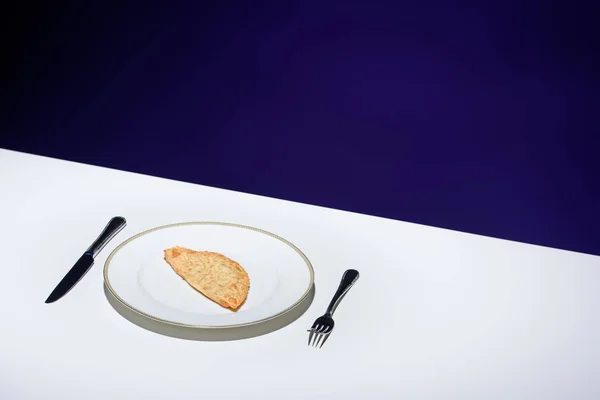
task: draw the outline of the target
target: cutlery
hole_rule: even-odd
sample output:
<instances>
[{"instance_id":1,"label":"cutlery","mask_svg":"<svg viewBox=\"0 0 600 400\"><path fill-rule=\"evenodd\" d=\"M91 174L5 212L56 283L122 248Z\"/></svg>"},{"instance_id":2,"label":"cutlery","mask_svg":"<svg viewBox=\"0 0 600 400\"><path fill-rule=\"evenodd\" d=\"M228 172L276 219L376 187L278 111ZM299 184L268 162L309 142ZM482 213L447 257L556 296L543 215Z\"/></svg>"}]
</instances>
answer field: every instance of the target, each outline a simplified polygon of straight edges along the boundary
<instances>
[{"instance_id":1,"label":"cutlery","mask_svg":"<svg viewBox=\"0 0 600 400\"><path fill-rule=\"evenodd\" d=\"M333 330L334 326L333 314L344 296L359 278L359 271L350 268L349 270L345 271L339 286L324 315L316 319L311 328L308 332L310 332L308 342L309 347L310 345L321 348Z\"/></svg>"},{"instance_id":2,"label":"cutlery","mask_svg":"<svg viewBox=\"0 0 600 400\"><path fill-rule=\"evenodd\" d=\"M91 267L97 254L104 248L106 244L120 232L126 226L126 220L122 217L113 217L108 223L102 232L92 244L84 253L59 283L44 303L52 303L59 299L72 289Z\"/></svg>"}]
</instances>

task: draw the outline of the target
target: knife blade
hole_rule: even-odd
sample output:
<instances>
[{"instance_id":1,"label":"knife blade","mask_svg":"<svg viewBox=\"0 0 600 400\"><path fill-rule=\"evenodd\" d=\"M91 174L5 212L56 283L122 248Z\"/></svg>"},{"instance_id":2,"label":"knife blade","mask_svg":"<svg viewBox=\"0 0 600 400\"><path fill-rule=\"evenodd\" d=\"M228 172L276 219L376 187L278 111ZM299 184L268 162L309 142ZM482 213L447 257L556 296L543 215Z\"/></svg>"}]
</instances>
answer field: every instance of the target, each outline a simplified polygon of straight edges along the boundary
<instances>
[{"instance_id":1,"label":"knife blade","mask_svg":"<svg viewBox=\"0 0 600 400\"><path fill-rule=\"evenodd\" d=\"M84 253L58 284L46 300L45 303L53 303L69 292L90 269L94 263L94 259L99 252L105 247L107 243L119 233L126 225L126 220L122 217L114 217L109 222L101 233L88 249Z\"/></svg>"}]
</instances>

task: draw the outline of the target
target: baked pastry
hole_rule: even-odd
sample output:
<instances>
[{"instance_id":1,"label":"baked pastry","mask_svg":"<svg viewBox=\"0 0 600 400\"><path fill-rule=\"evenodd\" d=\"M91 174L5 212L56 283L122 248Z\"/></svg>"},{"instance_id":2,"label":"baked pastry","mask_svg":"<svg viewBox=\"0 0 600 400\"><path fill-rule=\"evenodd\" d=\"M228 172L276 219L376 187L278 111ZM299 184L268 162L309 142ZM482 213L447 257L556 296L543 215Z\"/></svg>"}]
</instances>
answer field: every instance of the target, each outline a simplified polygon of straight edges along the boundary
<instances>
[{"instance_id":1,"label":"baked pastry","mask_svg":"<svg viewBox=\"0 0 600 400\"><path fill-rule=\"evenodd\" d=\"M226 308L237 311L247 298L250 283L248 274L238 263L219 253L206 251L197 251L178 246L163 250L166 261L178 275L194 288L211 300Z\"/></svg>"}]
</instances>

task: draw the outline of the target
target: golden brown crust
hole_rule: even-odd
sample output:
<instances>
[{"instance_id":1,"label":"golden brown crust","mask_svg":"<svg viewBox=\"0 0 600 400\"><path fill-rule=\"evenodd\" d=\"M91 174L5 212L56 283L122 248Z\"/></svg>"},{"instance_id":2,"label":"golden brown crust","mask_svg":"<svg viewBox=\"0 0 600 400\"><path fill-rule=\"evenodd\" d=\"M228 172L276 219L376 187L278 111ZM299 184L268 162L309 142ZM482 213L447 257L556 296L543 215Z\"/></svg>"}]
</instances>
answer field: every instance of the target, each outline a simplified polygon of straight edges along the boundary
<instances>
[{"instance_id":1,"label":"golden brown crust","mask_svg":"<svg viewBox=\"0 0 600 400\"><path fill-rule=\"evenodd\" d=\"M246 300L249 288L249 277L245 270L236 262L219 253L204 251L196 251L178 246L163 250L165 259L175 272L194 288L213 301L226 308L236 311Z\"/></svg>"}]
</instances>

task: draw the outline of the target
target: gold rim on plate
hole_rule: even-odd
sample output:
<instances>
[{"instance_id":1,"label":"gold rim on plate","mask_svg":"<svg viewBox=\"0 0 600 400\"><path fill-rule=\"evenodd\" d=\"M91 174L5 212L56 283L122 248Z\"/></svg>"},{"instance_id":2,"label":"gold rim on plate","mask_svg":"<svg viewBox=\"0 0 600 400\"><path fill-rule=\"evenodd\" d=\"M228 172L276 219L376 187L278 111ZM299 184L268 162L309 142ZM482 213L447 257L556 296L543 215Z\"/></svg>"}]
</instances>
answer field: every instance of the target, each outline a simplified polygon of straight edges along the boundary
<instances>
[{"instance_id":1,"label":"gold rim on plate","mask_svg":"<svg viewBox=\"0 0 600 400\"><path fill-rule=\"evenodd\" d=\"M137 234L131 237L120 244L110 253L105 263L103 272L105 284L112 296L129 309L141 315L156 321L172 325L193 328L211 329L232 328L246 327L262 323L276 318L290 311L300 304L308 295L314 284L314 271L312 265L308 259L300 249L290 242L283 238L267 231L249 226L223 222L183 222L156 227ZM121 298L112 287L108 275L108 270L111 260L119 250L132 241L140 237L153 232L164 229L191 225L208 225L225 226L246 229L261 233L267 235L280 241L289 246L300 255L308 267L310 274L310 282L305 292L293 305L278 313L260 320L240 324L218 325L205 325L187 324L163 319L144 312L131 305Z\"/></svg>"}]
</instances>

